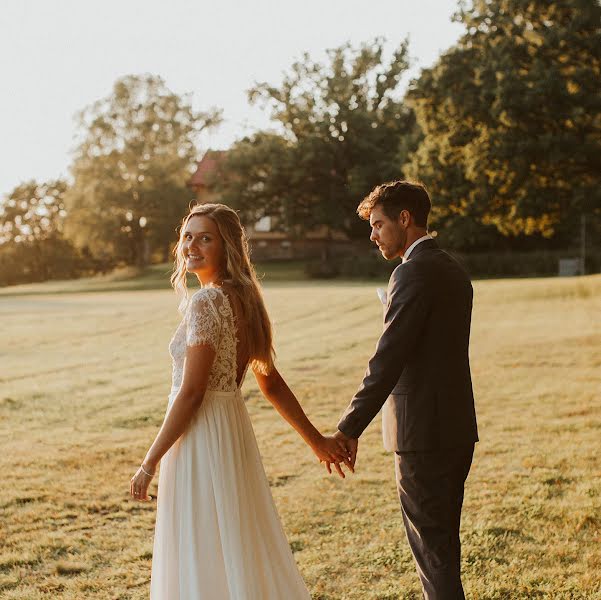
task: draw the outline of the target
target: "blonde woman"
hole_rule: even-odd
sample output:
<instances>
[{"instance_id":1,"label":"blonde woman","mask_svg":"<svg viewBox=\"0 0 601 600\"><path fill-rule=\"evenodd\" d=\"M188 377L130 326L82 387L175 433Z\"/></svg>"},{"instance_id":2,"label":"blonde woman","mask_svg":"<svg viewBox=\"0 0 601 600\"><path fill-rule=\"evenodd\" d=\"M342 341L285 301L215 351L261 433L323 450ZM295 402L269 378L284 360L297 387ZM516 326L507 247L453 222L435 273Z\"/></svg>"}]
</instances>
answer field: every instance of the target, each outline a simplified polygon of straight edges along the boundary
<instances>
[{"instance_id":1,"label":"blonde woman","mask_svg":"<svg viewBox=\"0 0 601 600\"><path fill-rule=\"evenodd\" d=\"M138 501L148 501L147 488L161 462L150 596L152 600L290 600L311 598L296 565L275 508L250 421L240 390L249 364L262 392L312 449L319 460L336 464L344 462L351 468L349 456L341 442L318 433L273 364L272 329L249 255L246 237L236 212L222 203L196 206L184 219L175 252L176 260L172 283L176 291L184 293L181 309L184 316L169 345L173 363L172 387L165 419L141 466L131 480L131 494ZM188 299L186 288L186 272L195 273L202 287Z\"/></svg>"}]
</instances>

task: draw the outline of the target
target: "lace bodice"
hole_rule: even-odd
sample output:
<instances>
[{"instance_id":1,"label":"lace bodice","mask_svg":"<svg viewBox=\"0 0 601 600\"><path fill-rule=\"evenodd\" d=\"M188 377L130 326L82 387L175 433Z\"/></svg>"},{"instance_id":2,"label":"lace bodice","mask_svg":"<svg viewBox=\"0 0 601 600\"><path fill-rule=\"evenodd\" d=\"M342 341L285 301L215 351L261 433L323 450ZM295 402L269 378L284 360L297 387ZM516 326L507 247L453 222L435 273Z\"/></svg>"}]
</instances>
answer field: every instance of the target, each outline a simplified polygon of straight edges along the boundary
<instances>
[{"instance_id":1,"label":"lace bodice","mask_svg":"<svg viewBox=\"0 0 601 600\"><path fill-rule=\"evenodd\" d=\"M172 358L172 382L171 397L175 395L181 386L186 352L186 347L202 344L209 344L214 348L216 355L209 376L207 390L216 391L237 391L236 374L237 370L236 359L236 332L233 313L228 297L220 288L207 287L199 290L190 298L184 316L169 345L169 351Z\"/></svg>"}]
</instances>

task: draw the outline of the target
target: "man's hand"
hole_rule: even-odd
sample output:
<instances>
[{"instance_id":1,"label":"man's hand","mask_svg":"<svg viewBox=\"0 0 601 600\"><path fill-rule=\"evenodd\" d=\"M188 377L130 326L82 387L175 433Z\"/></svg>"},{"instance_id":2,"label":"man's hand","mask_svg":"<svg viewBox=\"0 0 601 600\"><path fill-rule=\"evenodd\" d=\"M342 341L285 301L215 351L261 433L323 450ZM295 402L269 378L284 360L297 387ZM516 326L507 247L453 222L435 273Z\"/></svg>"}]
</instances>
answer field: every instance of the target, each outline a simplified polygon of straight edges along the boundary
<instances>
[{"instance_id":1,"label":"man's hand","mask_svg":"<svg viewBox=\"0 0 601 600\"><path fill-rule=\"evenodd\" d=\"M335 463L345 462L350 469L350 453L343 442L333 436L324 436L320 434L311 443L311 447L320 462Z\"/></svg>"},{"instance_id":2,"label":"man's hand","mask_svg":"<svg viewBox=\"0 0 601 600\"><path fill-rule=\"evenodd\" d=\"M358 448L358 439L350 438L338 430L332 437L340 442L347 451L349 456L349 461L344 461L353 474ZM332 474L332 464L333 464L340 477L345 478L344 472L338 462L331 463L331 462L324 461L328 473Z\"/></svg>"},{"instance_id":3,"label":"man's hand","mask_svg":"<svg viewBox=\"0 0 601 600\"><path fill-rule=\"evenodd\" d=\"M352 468L354 472L354 469L358 448L358 444L359 440L356 438L348 438L345 434L338 430L337 430L333 437L339 440L343 443L350 455Z\"/></svg>"}]
</instances>

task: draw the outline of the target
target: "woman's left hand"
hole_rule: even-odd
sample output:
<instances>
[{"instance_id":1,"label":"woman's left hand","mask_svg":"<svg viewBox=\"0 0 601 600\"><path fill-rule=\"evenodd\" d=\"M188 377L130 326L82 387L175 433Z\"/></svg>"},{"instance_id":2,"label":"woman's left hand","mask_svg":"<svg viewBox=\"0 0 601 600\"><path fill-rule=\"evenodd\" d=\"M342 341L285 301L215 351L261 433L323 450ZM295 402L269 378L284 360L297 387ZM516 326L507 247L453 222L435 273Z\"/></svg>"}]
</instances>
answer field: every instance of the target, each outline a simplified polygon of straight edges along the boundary
<instances>
[{"instance_id":1,"label":"woman's left hand","mask_svg":"<svg viewBox=\"0 0 601 600\"><path fill-rule=\"evenodd\" d=\"M148 488L156 470L140 466L135 474L130 481L130 493L133 498L138 501L144 501L148 502L152 500L148 495Z\"/></svg>"},{"instance_id":2,"label":"woman's left hand","mask_svg":"<svg viewBox=\"0 0 601 600\"><path fill-rule=\"evenodd\" d=\"M332 463L337 464L342 463L346 464L349 469L354 472L353 465L351 464L350 455L342 441L332 436L326 436L320 435L318 440L315 441L312 445L313 450L320 462Z\"/></svg>"}]
</instances>

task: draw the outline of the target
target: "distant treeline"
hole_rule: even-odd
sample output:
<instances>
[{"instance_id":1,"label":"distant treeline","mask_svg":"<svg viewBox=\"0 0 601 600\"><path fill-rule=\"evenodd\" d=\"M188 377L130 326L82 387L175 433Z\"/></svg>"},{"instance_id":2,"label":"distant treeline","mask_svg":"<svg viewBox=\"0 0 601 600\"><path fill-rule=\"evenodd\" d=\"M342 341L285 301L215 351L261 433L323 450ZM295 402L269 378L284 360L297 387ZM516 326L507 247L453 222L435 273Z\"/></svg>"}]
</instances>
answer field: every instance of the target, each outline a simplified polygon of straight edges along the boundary
<instances>
[{"instance_id":1,"label":"distant treeline","mask_svg":"<svg viewBox=\"0 0 601 600\"><path fill-rule=\"evenodd\" d=\"M578 246L583 214L587 219L586 233L594 246L601 237L601 10L598 0L567 0L552 3L541 0L477 0L459 10L455 18L466 28L460 39L401 93L401 85L410 63L408 42L402 40L390 56L381 38L356 48L347 45L330 50L323 65L306 55L292 65L278 87L262 82L249 91L249 100L269 110L274 127L237 141L226 153L210 182L212 196L234 206L248 222L276 214L278 226L298 237L321 225L354 239L366 236L366 225L353 215L358 201L378 183L402 177L422 180L430 189L434 203L431 224L443 245L460 253L552 252ZM220 123L220 110L193 111L189 98L172 93L159 76L128 76L116 82L112 94L84 109L79 116L79 142L71 167L71 181L25 182L0 200L0 285L77 276L111 269L122 264L142 265L168 259L176 228L192 197L186 185L197 157L198 133Z\"/></svg>"}]
</instances>

